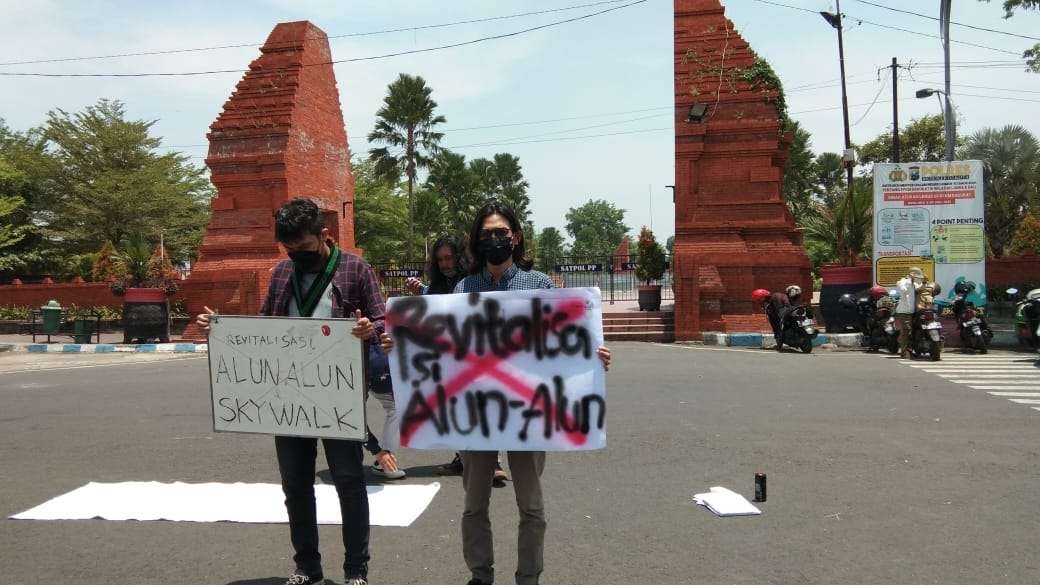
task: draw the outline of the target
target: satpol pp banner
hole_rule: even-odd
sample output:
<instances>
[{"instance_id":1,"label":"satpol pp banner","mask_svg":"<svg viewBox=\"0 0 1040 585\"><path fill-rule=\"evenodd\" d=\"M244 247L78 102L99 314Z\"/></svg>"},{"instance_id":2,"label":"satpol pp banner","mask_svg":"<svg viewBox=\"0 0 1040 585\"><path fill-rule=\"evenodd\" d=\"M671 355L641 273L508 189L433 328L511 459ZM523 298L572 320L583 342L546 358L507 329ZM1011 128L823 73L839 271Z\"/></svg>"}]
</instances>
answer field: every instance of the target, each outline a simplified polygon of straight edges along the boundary
<instances>
[{"instance_id":1,"label":"satpol pp banner","mask_svg":"<svg viewBox=\"0 0 1040 585\"><path fill-rule=\"evenodd\" d=\"M942 286L942 293L935 299L942 304L950 304L955 296L954 287L959 281L972 281L977 287L971 298L978 306L986 304L985 267L985 232L983 174L982 161L965 161L898 163L879 163L874 166L874 235L873 239L874 283L891 288L915 265Z\"/></svg>"}]
</instances>

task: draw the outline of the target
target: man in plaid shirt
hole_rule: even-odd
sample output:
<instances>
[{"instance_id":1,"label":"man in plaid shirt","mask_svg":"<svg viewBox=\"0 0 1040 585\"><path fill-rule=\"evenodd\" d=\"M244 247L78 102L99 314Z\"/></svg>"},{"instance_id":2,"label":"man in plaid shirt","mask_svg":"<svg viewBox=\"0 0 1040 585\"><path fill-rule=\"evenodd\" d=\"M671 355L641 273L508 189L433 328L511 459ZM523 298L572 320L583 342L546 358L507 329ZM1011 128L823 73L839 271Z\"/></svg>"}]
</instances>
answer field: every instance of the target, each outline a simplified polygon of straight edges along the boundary
<instances>
[{"instance_id":1,"label":"man in plaid shirt","mask_svg":"<svg viewBox=\"0 0 1040 585\"><path fill-rule=\"evenodd\" d=\"M275 267L260 314L267 316L330 318L354 317L358 320L351 334L362 340L373 340L384 331L385 306L378 283L370 265L360 258L337 249L315 203L305 198L296 198L283 205L275 214L275 237L290 256ZM275 444L289 522L296 567L285 585L310 585L325 582L319 553L314 485L317 438L275 436ZM367 585L369 525L369 507L364 477L362 443L322 438L326 457L340 501L345 552L345 585ZM392 453L380 449L370 431L368 446L384 470L396 471L398 465ZM212 310L206 307L207 313L198 316L198 323L207 329Z\"/></svg>"}]
</instances>

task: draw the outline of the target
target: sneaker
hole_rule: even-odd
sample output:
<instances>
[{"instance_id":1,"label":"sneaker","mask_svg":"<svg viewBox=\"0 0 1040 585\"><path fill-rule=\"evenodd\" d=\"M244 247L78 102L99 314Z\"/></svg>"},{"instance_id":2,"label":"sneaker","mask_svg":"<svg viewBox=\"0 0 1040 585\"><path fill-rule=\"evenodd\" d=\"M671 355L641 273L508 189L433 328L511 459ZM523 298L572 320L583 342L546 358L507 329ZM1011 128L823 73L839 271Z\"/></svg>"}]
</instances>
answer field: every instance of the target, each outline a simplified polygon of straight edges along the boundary
<instances>
[{"instance_id":1,"label":"sneaker","mask_svg":"<svg viewBox=\"0 0 1040 585\"><path fill-rule=\"evenodd\" d=\"M321 576L314 577L301 574L295 572L290 575L284 585L322 585L326 583L325 579Z\"/></svg>"},{"instance_id":2,"label":"sneaker","mask_svg":"<svg viewBox=\"0 0 1040 585\"><path fill-rule=\"evenodd\" d=\"M439 475L461 475L463 472L463 464L460 455L456 452L454 459L449 463L438 466L435 472Z\"/></svg>"},{"instance_id":3,"label":"sneaker","mask_svg":"<svg viewBox=\"0 0 1040 585\"><path fill-rule=\"evenodd\" d=\"M390 472L383 469L378 462L377 462L372 465L372 470L375 475L387 479L392 480L403 479L407 474L400 468L393 472Z\"/></svg>"},{"instance_id":4,"label":"sneaker","mask_svg":"<svg viewBox=\"0 0 1040 585\"><path fill-rule=\"evenodd\" d=\"M351 578L347 578L344 585L368 585L367 579L363 577L353 577Z\"/></svg>"},{"instance_id":5,"label":"sneaker","mask_svg":"<svg viewBox=\"0 0 1040 585\"><path fill-rule=\"evenodd\" d=\"M508 475L504 471L499 463L496 463L493 478L493 487L505 487L506 482L509 481Z\"/></svg>"}]
</instances>

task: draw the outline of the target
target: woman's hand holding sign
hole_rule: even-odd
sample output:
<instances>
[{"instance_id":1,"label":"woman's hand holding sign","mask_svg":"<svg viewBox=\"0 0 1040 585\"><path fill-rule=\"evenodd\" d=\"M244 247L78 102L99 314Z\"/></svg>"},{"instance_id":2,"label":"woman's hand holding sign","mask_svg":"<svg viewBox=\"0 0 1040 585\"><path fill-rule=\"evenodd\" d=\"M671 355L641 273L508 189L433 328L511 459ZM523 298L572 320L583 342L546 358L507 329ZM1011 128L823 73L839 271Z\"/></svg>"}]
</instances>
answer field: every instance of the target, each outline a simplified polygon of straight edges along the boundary
<instances>
[{"instance_id":1,"label":"woman's hand holding sign","mask_svg":"<svg viewBox=\"0 0 1040 585\"><path fill-rule=\"evenodd\" d=\"M207 306L204 306L205 313L199 314L196 319L196 324L200 326L204 330L209 330L210 323L210 319L211 315L215 315L217 313L211 309Z\"/></svg>"}]
</instances>

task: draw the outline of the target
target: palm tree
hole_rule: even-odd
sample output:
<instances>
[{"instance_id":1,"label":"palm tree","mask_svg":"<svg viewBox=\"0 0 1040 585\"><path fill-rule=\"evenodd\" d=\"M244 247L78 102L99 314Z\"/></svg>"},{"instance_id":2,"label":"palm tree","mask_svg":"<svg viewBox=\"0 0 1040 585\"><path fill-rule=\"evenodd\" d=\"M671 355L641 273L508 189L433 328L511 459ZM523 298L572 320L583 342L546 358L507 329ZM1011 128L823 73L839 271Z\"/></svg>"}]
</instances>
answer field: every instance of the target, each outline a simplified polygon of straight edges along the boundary
<instances>
[{"instance_id":1,"label":"palm tree","mask_svg":"<svg viewBox=\"0 0 1040 585\"><path fill-rule=\"evenodd\" d=\"M497 188L497 194L502 200L513 208L522 223L529 223L530 213L530 199L526 192L530 184L524 179L518 157L505 153L494 154L492 172L494 183Z\"/></svg>"},{"instance_id":2,"label":"palm tree","mask_svg":"<svg viewBox=\"0 0 1040 585\"><path fill-rule=\"evenodd\" d=\"M1010 125L1000 129L986 129L978 131L968 139L960 154L962 159L977 159L983 161L986 223L985 228L991 255L998 257L1003 256L1028 208L1038 203L1040 178L1040 147L1035 137L1021 126Z\"/></svg>"},{"instance_id":3,"label":"palm tree","mask_svg":"<svg viewBox=\"0 0 1040 585\"><path fill-rule=\"evenodd\" d=\"M437 153L443 134L433 129L439 124L446 122L445 117L434 113L437 103L430 98L432 90L422 77L403 74L390 84L383 105L377 112L377 119L374 129L368 136L368 142L381 143L386 146L370 149L369 159L375 163L375 174L396 183L403 173L406 177L408 209L408 231L406 254L414 253L414 225L415 207L413 199L417 170L428 166L431 156Z\"/></svg>"},{"instance_id":4,"label":"palm tree","mask_svg":"<svg viewBox=\"0 0 1040 585\"><path fill-rule=\"evenodd\" d=\"M827 250L827 257L838 261L844 266L854 266L857 260L865 256L872 244L873 197L872 186L869 178L860 178L854 181L852 197L838 199L831 203L816 203L804 219L803 230L808 239L821 245Z\"/></svg>"},{"instance_id":5,"label":"palm tree","mask_svg":"<svg viewBox=\"0 0 1040 585\"><path fill-rule=\"evenodd\" d=\"M474 214L481 202L476 179L467 166L464 155L442 150L430 163L428 176L426 182L426 188L438 194L443 201L447 211L448 221L452 231L459 235L465 235Z\"/></svg>"}]
</instances>

